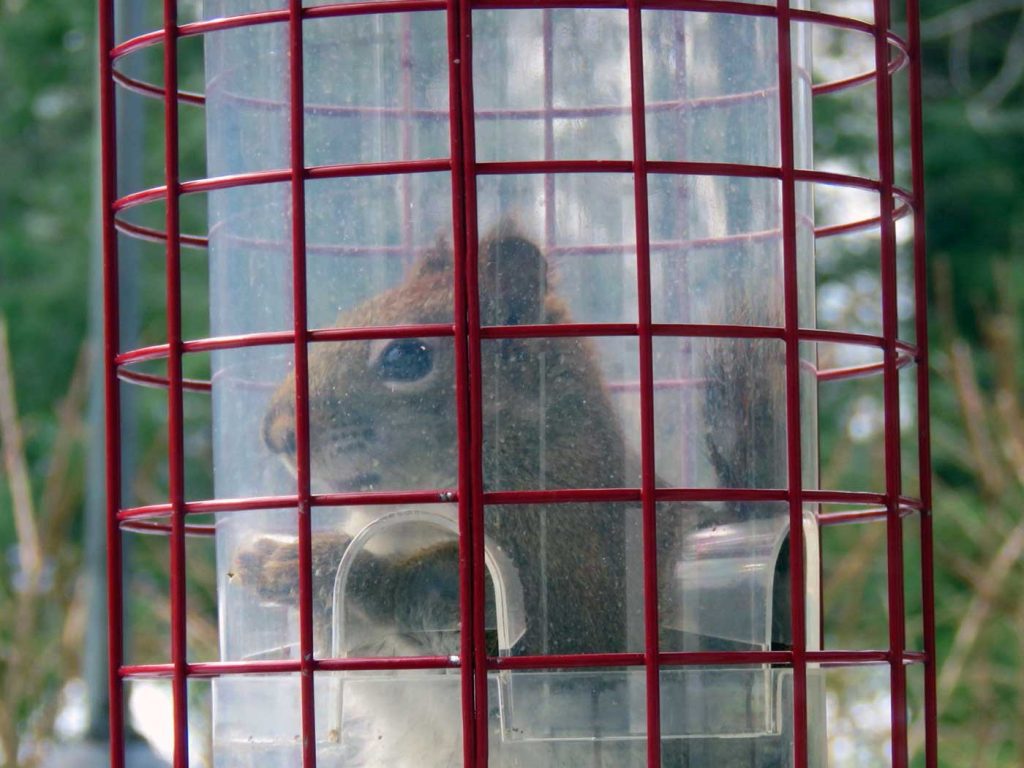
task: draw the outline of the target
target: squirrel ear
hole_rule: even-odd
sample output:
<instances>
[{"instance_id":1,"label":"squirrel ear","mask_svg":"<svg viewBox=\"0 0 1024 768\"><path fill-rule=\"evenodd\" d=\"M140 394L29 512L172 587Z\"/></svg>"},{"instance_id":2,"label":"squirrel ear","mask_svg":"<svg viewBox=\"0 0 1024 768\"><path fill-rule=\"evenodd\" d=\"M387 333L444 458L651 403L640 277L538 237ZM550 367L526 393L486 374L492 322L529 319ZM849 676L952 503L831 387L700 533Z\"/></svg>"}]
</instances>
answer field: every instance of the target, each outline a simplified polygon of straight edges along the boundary
<instances>
[{"instance_id":1,"label":"squirrel ear","mask_svg":"<svg viewBox=\"0 0 1024 768\"><path fill-rule=\"evenodd\" d=\"M443 235L438 237L434 245L422 254L414 264L412 270L414 275L424 275L432 273L441 273L452 269L453 262L452 249Z\"/></svg>"},{"instance_id":2,"label":"squirrel ear","mask_svg":"<svg viewBox=\"0 0 1024 768\"><path fill-rule=\"evenodd\" d=\"M482 323L486 325L510 325L539 323L543 321L545 298L547 293L548 271L547 262L537 246L508 225L502 225L480 243L478 274Z\"/></svg>"}]
</instances>

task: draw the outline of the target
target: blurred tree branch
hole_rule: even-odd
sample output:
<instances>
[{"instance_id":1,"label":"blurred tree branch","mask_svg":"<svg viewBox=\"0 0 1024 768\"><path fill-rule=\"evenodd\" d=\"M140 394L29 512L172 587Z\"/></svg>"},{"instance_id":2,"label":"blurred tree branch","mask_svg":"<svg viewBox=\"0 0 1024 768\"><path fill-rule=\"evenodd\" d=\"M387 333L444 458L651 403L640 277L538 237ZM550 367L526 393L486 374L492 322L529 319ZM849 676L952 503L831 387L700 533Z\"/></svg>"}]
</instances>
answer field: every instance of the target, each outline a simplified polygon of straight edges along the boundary
<instances>
[{"instance_id":1,"label":"blurred tree branch","mask_svg":"<svg viewBox=\"0 0 1024 768\"><path fill-rule=\"evenodd\" d=\"M1006 630L998 615L1023 616L1024 606L1017 585L1024 561L1024 517L1020 512L1024 494L1024 414L1019 373L1024 362L1020 325L1022 319L1017 297L1018 285L1005 262L994 267L996 302L982 319L983 343L974 348L955 330L952 274L948 264L938 263L934 268L936 297L939 372L955 397L957 429L946 438L967 443L954 452L962 468L970 472L975 496L960 512L943 515L941 523L969 536L936 536L937 562L956 562L945 574L965 583L966 601L954 610L955 619L949 647L937 673L937 706L940 719L955 705L988 712L1001 709L1010 695L1014 712L1024 708L1024 681L1019 674L1006 675L1005 668L993 659L992 648L1001 645L1000 632ZM1020 737L997 727L1004 718L984 719L988 724L973 730L974 748L997 751L995 745L1015 740L1019 758L1024 757ZM944 487L940 495L947 498L961 496L956 488ZM939 593L940 608L955 595L948 590ZM939 452L949 453L942 442L936 442ZM956 741L956 735L946 732L945 741ZM981 522L980 530L973 531L974 522ZM1018 654L1017 669L1024 669ZM922 746L915 739L912 750Z\"/></svg>"},{"instance_id":2,"label":"blurred tree branch","mask_svg":"<svg viewBox=\"0 0 1024 768\"><path fill-rule=\"evenodd\" d=\"M973 0L973 2L965 3L945 12L922 21L920 26L922 38L927 39L941 38L969 28L992 17L1022 8L1021 0Z\"/></svg>"},{"instance_id":3,"label":"blurred tree branch","mask_svg":"<svg viewBox=\"0 0 1024 768\"><path fill-rule=\"evenodd\" d=\"M965 100L966 113L973 126L980 130L999 129L1024 120L1024 115L1019 104L1009 105L1024 80L1024 2L1020 0L974 0L922 21L921 36L925 42L949 42L947 66L950 86ZM1002 18L1016 14L1016 19ZM996 62L989 61L994 55Z\"/></svg>"},{"instance_id":4,"label":"blurred tree branch","mask_svg":"<svg viewBox=\"0 0 1024 768\"><path fill-rule=\"evenodd\" d=\"M78 572L80 547L72 534L72 524L80 508L83 479L76 455L82 440L82 417L86 397L88 357L83 343L66 394L56 408L56 433L47 456L48 460L37 507L34 500L23 443L23 432L17 406L5 319L0 315L0 438L12 514L15 523L17 556L14 568L0 572L0 669L0 745L4 768L31 768L38 764L59 710L61 685L77 670L83 610L83 593Z\"/></svg>"},{"instance_id":5,"label":"blurred tree branch","mask_svg":"<svg viewBox=\"0 0 1024 768\"><path fill-rule=\"evenodd\" d=\"M29 478L24 452L21 426L18 418L13 376L10 365L9 349L6 320L0 316L0 437L5 469L7 474L16 533L18 541L17 547L20 576L24 581L21 587L23 591L34 593L38 587L42 565L42 559Z\"/></svg>"}]
</instances>

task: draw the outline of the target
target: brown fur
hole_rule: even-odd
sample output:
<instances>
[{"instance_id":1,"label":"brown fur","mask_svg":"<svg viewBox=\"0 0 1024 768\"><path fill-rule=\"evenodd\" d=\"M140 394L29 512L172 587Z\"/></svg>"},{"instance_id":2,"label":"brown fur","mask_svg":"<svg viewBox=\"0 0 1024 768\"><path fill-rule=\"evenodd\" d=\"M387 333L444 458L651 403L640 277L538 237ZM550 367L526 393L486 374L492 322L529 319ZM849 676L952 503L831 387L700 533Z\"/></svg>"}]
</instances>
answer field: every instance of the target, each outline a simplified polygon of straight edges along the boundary
<instances>
[{"instance_id":1,"label":"brown fur","mask_svg":"<svg viewBox=\"0 0 1024 768\"><path fill-rule=\"evenodd\" d=\"M388 381L375 366L387 340L314 344L309 360L311 478L319 491L353 491L449 488L456 484L455 371L451 339L418 339L430 352L433 370L420 381ZM550 338L534 340L499 339L483 343L483 472L486 489L592 488L625 486L626 447L619 424L601 380L592 345L586 338ZM487 508L485 532L517 567L527 611L527 629L516 653L625 651L625 613L624 510L604 503ZM571 322L565 303L549 289L548 266L538 249L506 223L480 244L480 314L485 326ZM452 322L453 305L452 257L446 245L439 243L416 264L406 281L339 316L338 327L410 325ZM236 559L263 599L273 602L294 601L295 545L263 539ZM265 415L263 433L268 449L295 463L294 376L289 376L272 398ZM396 571L387 577L374 576L384 586L377 595L354 595L401 609L403 573L422 564L423 552L391 559L382 567ZM314 571L322 578L329 575L351 537L346 533L314 537ZM317 611L327 610L332 580L317 589ZM434 549L431 556L456 558L454 547ZM432 569L454 579L454 568ZM545 544L551 549L544 563L540 554ZM547 400L543 408L537 398L542 389ZM255 577L252 570L263 562L262 573ZM547 603L547 622L539 614Z\"/></svg>"},{"instance_id":2,"label":"brown fur","mask_svg":"<svg viewBox=\"0 0 1024 768\"><path fill-rule=\"evenodd\" d=\"M454 341L422 338L403 342L412 356L429 351L431 372L400 380L380 374L390 341L314 343L309 360L310 453L315 491L443 490L457 485ZM622 487L637 485L635 466L601 377L593 344L583 338L493 339L482 343L482 468L485 490ZM514 565L522 585L527 625L511 654L614 652L642 650L627 643L626 616L626 531L640 531L639 507L598 503L485 507L485 535ZM364 629L345 639L348 655L458 654L458 544L435 539L413 551L357 554L348 584L345 615L361 619ZM731 488L771 482L774 422L771 417L783 384L771 349L762 344L750 349L728 341L711 347L705 367L710 378L706 420L717 428L704 436L721 485ZM572 322L564 302L550 289L547 262L536 247L507 224L480 243L479 255L480 315L484 326ZM338 317L338 327L403 326L453 322L452 255L441 241L414 266L407 280ZM295 605L298 567L295 539L265 536L237 554L232 569L266 602ZM700 764L781 766L781 742L770 740L665 741L662 764L676 768ZM679 530L704 526L713 507L665 503L658 508L659 601L663 617L673 613L676 582L673 574ZM319 648L327 648L335 572L356 530L313 533L314 608ZM273 395L264 417L263 434L268 449L295 464L294 378L289 376ZM714 639L662 627L664 650L724 650ZM574 753L570 763L558 762L556 746L538 748L537 764L598 765ZM493 593L487 581L488 654L497 654ZM426 711L421 730L433 741L442 730ZM785 637L788 610L781 606L773 636ZM642 764L642 751L630 747L618 764ZM756 446L737 438L752 430ZM602 747L614 755L615 743Z\"/></svg>"}]
</instances>

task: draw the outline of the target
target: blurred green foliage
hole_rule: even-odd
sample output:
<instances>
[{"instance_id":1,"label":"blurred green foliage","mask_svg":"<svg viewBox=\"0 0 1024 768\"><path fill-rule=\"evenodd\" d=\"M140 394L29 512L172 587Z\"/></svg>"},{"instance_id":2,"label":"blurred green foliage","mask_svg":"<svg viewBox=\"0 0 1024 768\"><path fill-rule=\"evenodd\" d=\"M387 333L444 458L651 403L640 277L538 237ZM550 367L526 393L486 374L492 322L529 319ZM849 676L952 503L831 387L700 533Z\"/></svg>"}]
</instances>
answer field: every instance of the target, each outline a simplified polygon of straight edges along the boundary
<instances>
[{"instance_id":1,"label":"blurred green foliage","mask_svg":"<svg viewBox=\"0 0 1024 768\"><path fill-rule=\"evenodd\" d=\"M0 1L0 309L10 321L12 354L18 378L18 396L34 475L40 478L54 435L53 406L66 388L87 329L87 281L95 209L92 174L95 52L91 3L74 2L31 3ZM0 514L0 541L10 542L9 513Z\"/></svg>"},{"instance_id":2,"label":"blurred green foliage","mask_svg":"<svg viewBox=\"0 0 1024 768\"><path fill-rule=\"evenodd\" d=\"M953 0L938 0L925 4L926 18L923 25L926 173L930 183L927 188L929 256L933 262L948 261L956 288L955 311L957 327L976 341L995 301L993 264L1019 256L1024 236L1024 195L1022 189L1024 146L1024 90L1021 79L1021 7L1008 3Z\"/></svg>"},{"instance_id":3,"label":"blurred green foliage","mask_svg":"<svg viewBox=\"0 0 1024 768\"><path fill-rule=\"evenodd\" d=\"M924 5L923 41L928 232L928 249L932 267L933 428L936 521L936 571L941 739L944 765L1007 766L1024 764L1024 741L1019 724L1024 718L1024 646L1020 641L1024 615L1020 586L1024 577L1024 564L1016 547L1023 532L1024 458L1019 453L1024 348L1020 302L1024 295L1024 69L1024 14L1019 4L982 0L937 0Z\"/></svg>"},{"instance_id":4,"label":"blurred green foliage","mask_svg":"<svg viewBox=\"0 0 1024 768\"><path fill-rule=\"evenodd\" d=\"M85 385L82 349L87 329L87 289L94 201L92 176L95 50L91 4L71 2L34 4L0 1L0 313L6 319L30 489L42 556L40 571L27 574L16 547L12 490L18 481L0 469L0 732L4 766L32 766L39 742L49 736L63 684L75 668L82 615L69 610L79 592L84 464L80 447ZM5 431L4 443L17 442Z\"/></svg>"}]
</instances>

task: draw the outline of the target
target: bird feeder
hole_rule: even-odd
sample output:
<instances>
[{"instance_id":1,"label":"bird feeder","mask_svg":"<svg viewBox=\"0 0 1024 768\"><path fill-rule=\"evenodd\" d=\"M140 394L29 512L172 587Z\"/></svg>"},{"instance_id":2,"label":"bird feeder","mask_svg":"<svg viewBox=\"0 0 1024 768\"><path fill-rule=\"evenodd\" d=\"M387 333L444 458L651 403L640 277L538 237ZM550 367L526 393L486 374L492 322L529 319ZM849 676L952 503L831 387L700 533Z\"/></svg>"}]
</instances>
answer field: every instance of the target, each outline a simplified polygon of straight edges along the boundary
<instances>
[{"instance_id":1,"label":"bird feeder","mask_svg":"<svg viewBox=\"0 0 1024 768\"><path fill-rule=\"evenodd\" d=\"M829 676L881 675L885 754L894 768L905 768L915 750L936 765L930 507L924 312L923 265L919 58L915 2L897 26L883 0L862 20L792 2L548 2L417 0L342 3L209 0L192 16L169 0L152 28L116 33L120 7L101 0L112 767L125 765L125 690L152 677L168 684L175 768L617 766L815 768L844 765L845 715ZM838 648L830 644L828 532L839 526L882 531L882 643ZM874 381L880 396L862 401L882 458L879 487L830 488L819 481L819 440L827 387ZM169 578L167 659L129 660L123 543L141 535L167 537ZM123 489L123 420L139 386L161 394L166 436L166 497L139 502ZM814 105L854 92L875 108L869 170L815 156ZM844 324L833 282L824 285L815 252L841 238L862 242L877 275L876 325ZM147 242L163 263L164 331L153 343L123 343L118 311L154 292L124 279L125 252L132 241ZM190 656L189 540L213 540L219 658ZM148 154L151 142L117 118L120 98L149 100L162 111L163 163L160 183L125 185L124 162ZM198 498L189 491L188 398L207 400L212 489ZM812 76L817 34L858 41L867 69L832 59ZM920 647L907 640L908 593L920 594ZM821 204L831 189L862 196L868 210ZM196 168L188 114L205 132L205 171ZM205 232L184 229L192 201L206 210ZM202 709L189 691L208 680L212 705ZM186 70L198 60L203 88L188 89ZM908 95L907 115L894 114L894 92ZM201 315L209 328L194 336L186 329ZM209 375L189 374L202 356ZM183 253L203 259L190 273Z\"/></svg>"}]
</instances>

